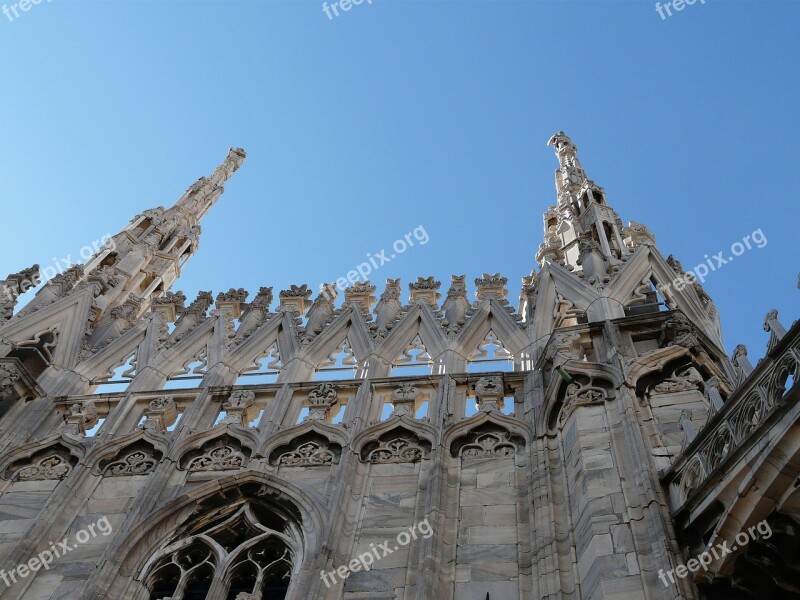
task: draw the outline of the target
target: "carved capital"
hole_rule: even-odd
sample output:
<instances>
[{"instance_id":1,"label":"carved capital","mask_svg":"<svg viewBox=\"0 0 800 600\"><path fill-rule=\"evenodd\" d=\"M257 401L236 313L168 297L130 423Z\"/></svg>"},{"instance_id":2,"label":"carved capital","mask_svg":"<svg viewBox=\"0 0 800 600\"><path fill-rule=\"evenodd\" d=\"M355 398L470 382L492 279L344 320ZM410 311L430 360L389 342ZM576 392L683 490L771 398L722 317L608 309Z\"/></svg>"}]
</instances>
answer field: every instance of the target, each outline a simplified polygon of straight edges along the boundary
<instances>
[{"instance_id":1,"label":"carved capital","mask_svg":"<svg viewBox=\"0 0 800 600\"><path fill-rule=\"evenodd\" d=\"M412 303L425 303L433 306L437 306L438 302L442 295L436 291L441 287L441 282L435 280L433 276L425 278L418 277L417 282L409 284Z\"/></svg>"},{"instance_id":2,"label":"carved capital","mask_svg":"<svg viewBox=\"0 0 800 600\"><path fill-rule=\"evenodd\" d=\"M148 407L145 411L146 419L142 426L145 429L150 429L162 432L175 423L179 414L177 405L172 396L161 396L150 401Z\"/></svg>"},{"instance_id":3,"label":"carved capital","mask_svg":"<svg viewBox=\"0 0 800 600\"><path fill-rule=\"evenodd\" d=\"M241 426L247 426L248 422L247 412L253 406L255 399L255 393L250 390L238 390L231 393L227 400L222 406L223 410L227 413L222 422L224 424L233 424Z\"/></svg>"},{"instance_id":4,"label":"carved capital","mask_svg":"<svg viewBox=\"0 0 800 600\"><path fill-rule=\"evenodd\" d=\"M326 421L330 411L338 402L338 393L331 383L327 382L319 385L310 392L308 397L309 407L309 413L305 420L311 420Z\"/></svg>"},{"instance_id":5,"label":"carved capital","mask_svg":"<svg viewBox=\"0 0 800 600\"><path fill-rule=\"evenodd\" d=\"M66 424L66 430L70 433L77 435L84 435L86 431L92 429L98 422L98 416L95 404L91 400L86 402L76 403L69 405L69 412L63 417Z\"/></svg>"},{"instance_id":6,"label":"carved capital","mask_svg":"<svg viewBox=\"0 0 800 600\"><path fill-rule=\"evenodd\" d=\"M496 411L503 409L504 391L504 386L502 377L482 377L475 385L475 390L477 401L478 410L485 412Z\"/></svg>"},{"instance_id":7,"label":"carved capital","mask_svg":"<svg viewBox=\"0 0 800 600\"><path fill-rule=\"evenodd\" d=\"M421 391L410 383L402 383L392 394L392 399L393 409L392 416L407 416L413 418L415 411L415 402Z\"/></svg>"}]
</instances>

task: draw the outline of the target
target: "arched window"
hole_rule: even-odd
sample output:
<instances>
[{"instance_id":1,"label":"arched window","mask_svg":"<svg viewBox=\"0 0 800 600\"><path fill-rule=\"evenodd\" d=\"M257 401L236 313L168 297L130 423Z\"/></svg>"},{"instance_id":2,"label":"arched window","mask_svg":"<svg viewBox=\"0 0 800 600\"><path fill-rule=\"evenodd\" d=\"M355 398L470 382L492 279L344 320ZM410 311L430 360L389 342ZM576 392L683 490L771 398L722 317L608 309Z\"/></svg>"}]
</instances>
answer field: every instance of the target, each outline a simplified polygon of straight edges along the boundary
<instances>
[{"instance_id":1,"label":"arched window","mask_svg":"<svg viewBox=\"0 0 800 600\"><path fill-rule=\"evenodd\" d=\"M513 354L507 349L502 340L500 340L493 330L489 330L485 338L471 354L467 357L467 372L513 371Z\"/></svg>"},{"instance_id":2,"label":"arched window","mask_svg":"<svg viewBox=\"0 0 800 600\"><path fill-rule=\"evenodd\" d=\"M145 567L144 581L152 600L196 600L256 598L281 600L287 595L293 573L297 572L301 551L301 534L296 522L286 513L257 501L243 501L222 509L215 516L204 515L197 518L194 526L173 538L158 550Z\"/></svg>"},{"instance_id":3,"label":"arched window","mask_svg":"<svg viewBox=\"0 0 800 600\"><path fill-rule=\"evenodd\" d=\"M356 377L359 362L355 354L349 339L345 338L333 352L328 357L318 364L315 370L314 380L323 380L352 379Z\"/></svg>"},{"instance_id":4,"label":"arched window","mask_svg":"<svg viewBox=\"0 0 800 600\"><path fill-rule=\"evenodd\" d=\"M421 337L418 334L395 360L392 365L391 376L418 375L431 375L433 367L433 359L430 355Z\"/></svg>"}]
</instances>

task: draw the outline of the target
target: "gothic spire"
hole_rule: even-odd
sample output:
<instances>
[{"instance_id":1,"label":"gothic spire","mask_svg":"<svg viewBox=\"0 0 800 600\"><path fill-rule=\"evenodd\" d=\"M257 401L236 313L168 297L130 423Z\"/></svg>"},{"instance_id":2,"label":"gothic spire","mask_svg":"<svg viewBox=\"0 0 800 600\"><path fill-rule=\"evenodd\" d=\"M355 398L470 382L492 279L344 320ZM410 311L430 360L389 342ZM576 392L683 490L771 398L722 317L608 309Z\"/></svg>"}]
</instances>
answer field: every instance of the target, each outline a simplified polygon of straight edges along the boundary
<instances>
[{"instance_id":1,"label":"gothic spire","mask_svg":"<svg viewBox=\"0 0 800 600\"><path fill-rule=\"evenodd\" d=\"M137 216L120 232L112 237L83 265L76 265L50 281L19 314L24 315L86 286L93 286L94 320L99 323L110 315L112 309L125 305L136 319L149 309L152 300L164 294L179 276L183 265L196 251L199 243L200 221L222 194L224 182L242 165L246 155L241 148L232 148L225 159L208 178L200 177L169 210L159 207L147 210Z\"/></svg>"},{"instance_id":2,"label":"gothic spire","mask_svg":"<svg viewBox=\"0 0 800 600\"><path fill-rule=\"evenodd\" d=\"M175 206L183 208L193 214L199 222L216 202L224 190L223 185L242 164L247 156L242 148L231 148L226 158L215 170L209 178L201 177L196 183L191 186L177 202Z\"/></svg>"},{"instance_id":3,"label":"gothic spire","mask_svg":"<svg viewBox=\"0 0 800 600\"><path fill-rule=\"evenodd\" d=\"M560 200L571 192L577 192L587 179L584 171L577 155L577 147L567 135L563 131L559 131L550 138L548 142L548 146L554 146L555 151L559 162L559 168L555 173L555 183L558 196Z\"/></svg>"},{"instance_id":4,"label":"gothic spire","mask_svg":"<svg viewBox=\"0 0 800 600\"><path fill-rule=\"evenodd\" d=\"M546 211L544 218L545 240L537 254L537 259L542 265L547 260L554 261L577 271L590 271L602 279L600 271L618 264L627 251L622 234L622 223L616 212L607 204L604 190L587 177L577 155L577 147L562 130L549 139L548 144L553 146L560 165L555 172L557 203Z\"/></svg>"}]
</instances>

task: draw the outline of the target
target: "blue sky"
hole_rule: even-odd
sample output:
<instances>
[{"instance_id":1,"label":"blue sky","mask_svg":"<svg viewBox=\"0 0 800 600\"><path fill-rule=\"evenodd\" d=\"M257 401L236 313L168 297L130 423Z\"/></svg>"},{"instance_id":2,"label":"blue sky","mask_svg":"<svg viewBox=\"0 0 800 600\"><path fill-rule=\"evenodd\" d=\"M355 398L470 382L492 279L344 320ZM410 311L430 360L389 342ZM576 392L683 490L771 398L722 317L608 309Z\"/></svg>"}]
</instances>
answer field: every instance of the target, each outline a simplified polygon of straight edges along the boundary
<instances>
[{"instance_id":1,"label":"blue sky","mask_svg":"<svg viewBox=\"0 0 800 600\"><path fill-rule=\"evenodd\" d=\"M726 347L747 342L753 363L763 354L767 338L760 325L767 310L777 308L786 327L798 316L798 202L794 189L800 153L798 99L800 2L699 0L663 21L651 1L367 1L329 21L320 1L114 2L41 1L12 21L0 14L0 53L4 57L0 89L0 196L3 201L0 276L38 262L44 266L125 225L134 215L151 206L170 206L197 177L210 174L232 145L247 149L248 158L204 223L199 253L190 261L177 287L192 298L197 291L272 285L276 292L293 284L331 282L421 224L430 238L385 265L371 277L381 292L386 277L401 277L404 290L418 276L436 275L445 294L451 274L501 273L509 278L510 299L515 306L521 277L530 271L542 233L542 212L554 201L553 170L557 163L546 139L562 128L576 141L587 174L602 185L622 218L648 224L664 254L674 253L688 269L760 228L769 241L708 276L705 286L721 311Z\"/></svg>"}]
</instances>

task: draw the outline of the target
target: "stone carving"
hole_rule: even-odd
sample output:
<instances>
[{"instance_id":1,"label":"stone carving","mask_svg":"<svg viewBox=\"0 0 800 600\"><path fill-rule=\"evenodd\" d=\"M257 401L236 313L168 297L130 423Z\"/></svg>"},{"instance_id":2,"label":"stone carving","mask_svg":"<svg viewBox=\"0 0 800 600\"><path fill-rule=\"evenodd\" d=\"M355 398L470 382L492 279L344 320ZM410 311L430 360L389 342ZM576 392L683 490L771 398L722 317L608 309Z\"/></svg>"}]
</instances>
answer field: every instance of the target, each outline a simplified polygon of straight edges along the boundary
<instances>
[{"instance_id":1,"label":"stone carving","mask_svg":"<svg viewBox=\"0 0 800 600\"><path fill-rule=\"evenodd\" d=\"M200 291L196 297L185 311L187 313L196 313L198 316L205 317L208 309L213 303L213 295L211 291Z\"/></svg>"},{"instance_id":2,"label":"stone carving","mask_svg":"<svg viewBox=\"0 0 800 600\"><path fill-rule=\"evenodd\" d=\"M273 287L260 287L259 291L250 306L252 308L261 308L265 310L268 310L273 300Z\"/></svg>"},{"instance_id":3,"label":"stone carving","mask_svg":"<svg viewBox=\"0 0 800 600\"><path fill-rule=\"evenodd\" d=\"M631 221L630 220L628 227L622 228L622 235L625 239L627 245L632 248L641 245L655 245L655 237L646 225Z\"/></svg>"},{"instance_id":4,"label":"stone carving","mask_svg":"<svg viewBox=\"0 0 800 600\"><path fill-rule=\"evenodd\" d=\"M607 397L606 391L601 388L586 386L573 382L568 385L566 392L565 397L559 416L559 425L562 426L575 409L581 406L604 402Z\"/></svg>"},{"instance_id":5,"label":"stone carving","mask_svg":"<svg viewBox=\"0 0 800 600\"><path fill-rule=\"evenodd\" d=\"M223 191L223 185L241 165L247 154L240 148L231 148L225 160L215 170L209 178L202 177L190 187L178 201L177 206L181 207L186 213L197 219L203 216L216 201Z\"/></svg>"},{"instance_id":6,"label":"stone carving","mask_svg":"<svg viewBox=\"0 0 800 600\"><path fill-rule=\"evenodd\" d=\"M736 347L731 358L735 375L734 380L734 384L737 388L752 372L754 368L747 357L747 350L745 346L739 343Z\"/></svg>"},{"instance_id":7,"label":"stone carving","mask_svg":"<svg viewBox=\"0 0 800 600\"><path fill-rule=\"evenodd\" d=\"M153 300L153 305L160 305L164 306L168 305L172 305L179 309L183 309L185 307L186 297L182 291L172 292L167 290L163 295Z\"/></svg>"},{"instance_id":8,"label":"stone carving","mask_svg":"<svg viewBox=\"0 0 800 600\"><path fill-rule=\"evenodd\" d=\"M217 471L235 469L242 467L245 461L245 456L242 452L230 445L214 446L201 455L194 458L187 465L187 470L191 472L202 471Z\"/></svg>"},{"instance_id":9,"label":"stone carving","mask_svg":"<svg viewBox=\"0 0 800 600\"><path fill-rule=\"evenodd\" d=\"M153 471L157 462L156 458L151 452L143 450L138 450L129 454L122 459L112 462L104 468L103 475L107 477L145 475Z\"/></svg>"},{"instance_id":10,"label":"stone carving","mask_svg":"<svg viewBox=\"0 0 800 600\"><path fill-rule=\"evenodd\" d=\"M497 411L502 409L504 398L504 387L502 377L482 377L475 385L475 390L478 410L485 412Z\"/></svg>"},{"instance_id":11,"label":"stone carving","mask_svg":"<svg viewBox=\"0 0 800 600\"><path fill-rule=\"evenodd\" d=\"M571 191L576 191L580 189L582 183L586 180L586 176L577 157L577 148L571 140L563 131L559 131L549 139L548 145L553 145L560 165L556 176L556 186L560 196L565 195Z\"/></svg>"},{"instance_id":12,"label":"stone carving","mask_svg":"<svg viewBox=\"0 0 800 600\"><path fill-rule=\"evenodd\" d=\"M699 485L705 476L701 461L698 458L691 462L684 470L681 475L680 484L680 494L681 502L684 502Z\"/></svg>"},{"instance_id":13,"label":"stone carving","mask_svg":"<svg viewBox=\"0 0 800 600\"><path fill-rule=\"evenodd\" d=\"M346 304L354 306L370 321L372 317L371 312L376 299L373 295L376 290L376 286L372 285L369 280L362 282L357 282L351 286L345 288L344 292Z\"/></svg>"},{"instance_id":14,"label":"stone carving","mask_svg":"<svg viewBox=\"0 0 800 600\"><path fill-rule=\"evenodd\" d=\"M170 337L164 344L166 348L170 348L176 345L189 334L207 318L207 313L208 309L213 303L212 291L201 291L193 302L187 308L177 310L181 315L177 321L175 329Z\"/></svg>"},{"instance_id":15,"label":"stone carving","mask_svg":"<svg viewBox=\"0 0 800 600\"><path fill-rule=\"evenodd\" d=\"M540 278L534 269L530 275L522 278L522 286L520 294L520 301L521 305L524 299L525 303L525 307L524 316L527 323L533 318L533 314L536 304L536 300Z\"/></svg>"},{"instance_id":16,"label":"stone carving","mask_svg":"<svg viewBox=\"0 0 800 600\"><path fill-rule=\"evenodd\" d=\"M692 442L697 435L697 430L692 419L693 419L693 413L689 410L683 410L680 415L679 420L679 424L684 433L684 446L685 446Z\"/></svg>"},{"instance_id":17,"label":"stone carving","mask_svg":"<svg viewBox=\"0 0 800 600\"><path fill-rule=\"evenodd\" d=\"M387 279L385 290L381 296L380 300L375 309L376 317L375 322L371 324L370 328L377 339L382 339L393 328L401 312L402 308L399 300L401 295L400 278L396 279Z\"/></svg>"},{"instance_id":18,"label":"stone carving","mask_svg":"<svg viewBox=\"0 0 800 600\"><path fill-rule=\"evenodd\" d=\"M405 416L413 418L415 413L416 400L420 393L420 390L410 383L402 383L392 394L392 403L393 407L392 416L400 417Z\"/></svg>"},{"instance_id":19,"label":"stone carving","mask_svg":"<svg viewBox=\"0 0 800 600\"><path fill-rule=\"evenodd\" d=\"M161 396L150 401L146 410L145 409L146 421L141 425L145 429L150 429L162 432L175 423L179 414L177 405L172 396Z\"/></svg>"},{"instance_id":20,"label":"stone carving","mask_svg":"<svg viewBox=\"0 0 800 600\"><path fill-rule=\"evenodd\" d=\"M336 460L334 453L320 443L309 442L300 446L295 450L284 453L278 458L277 463L280 466L296 467L315 466L328 466L334 463Z\"/></svg>"},{"instance_id":21,"label":"stone carving","mask_svg":"<svg viewBox=\"0 0 800 600\"><path fill-rule=\"evenodd\" d=\"M723 405L723 399L719 390L720 384L719 378L714 376L705 381L704 386L704 396L708 401L711 407L711 415L722 409Z\"/></svg>"},{"instance_id":22,"label":"stone carving","mask_svg":"<svg viewBox=\"0 0 800 600\"><path fill-rule=\"evenodd\" d=\"M67 431L75 435L84 435L87 430L91 429L98 423L98 414L94 402L90 401L80 402L69 405L69 411L64 417Z\"/></svg>"},{"instance_id":23,"label":"stone carving","mask_svg":"<svg viewBox=\"0 0 800 600\"><path fill-rule=\"evenodd\" d=\"M164 409L168 406L174 404L174 399L170 396L163 396L154 399L150 401L148 405L149 409L155 411Z\"/></svg>"},{"instance_id":24,"label":"stone carving","mask_svg":"<svg viewBox=\"0 0 800 600\"><path fill-rule=\"evenodd\" d=\"M563 367L568 361L581 361L585 354L582 346L580 342L580 334L571 332L562 332L554 334L546 349L546 359L552 361L554 368Z\"/></svg>"},{"instance_id":25,"label":"stone carving","mask_svg":"<svg viewBox=\"0 0 800 600\"><path fill-rule=\"evenodd\" d=\"M313 389L309 394L308 398L309 404L309 413L305 420L309 420L326 421L330 411L338 402L338 394L332 383L327 382L321 384Z\"/></svg>"},{"instance_id":26,"label":"stone carving","mask_svg":"<svg viewBox=\"0 0 800 600\"><path fill-rule=\"evenodd\" d=\"M437 290L441 287L441 282L434 280L436 279L432 276L426 278L418 277L417 282L409 284L411 296L411 303L427 304L433 307L437 306L438 301L441 297Z\"/></svg>"},{"instance_id":27,"label":"stone carving","mask_svg":"<svg viewBox=\"0 0 800 600\"><path fill-rule=\"evenodd\" d=\"M143 299L132 294L121 304L111 309L110 314L114 319L123 323L123 330L132 327L135 323L144 303Z\"/></svg>"},{"instance_id":28,"label":"stone carving","mask_svg":"<svg viewBox=\"0 0 800 600\"><path fill-rule=\"evenodd\" d=\"M694 330L692 325L686 316L681 313L677 313L673 315L662 324L662 330L659 339L659 346L662 347L676 345L691 349L699 347L699 342L694 334Z\"/></svg>"},{"instance_id":29,"label":"stone carving","mask_svg":"<svg viewBox=\"0 0 800 600\"><path fill-rule=\"evenodd\" d=\"M19 297L30 289L36 287L41 283L41 279L38 264L34 264L32 267L13 274L8 275L5 280L0 280L0 324L11 319Z\"/></svg>"},{"instance_id":30,"label":"stone carving","mask_svg":"<svg viewBox=\"0 0 800 600\"><path fill-rule=\"evenodd\" d=\"M708 447L707 456L707 463L709 472L714 470L718 466L733 447L733 439L730 431L726 426L716 431Z\"/></svg>"},{"instance_id":31,"label":"stone carving","mask_svg":"<svg viewBox=\"0 0 800 600\"><path fill-rule=\"evenodd\" d=\"M253 405L256 397L254 392L249 390L238 390L231 393L227 400L222 406L223 410L227 413L220 424L231 424L246 427L249 421L247 415L248 411Z\"/></svg>"},{"instance_id":32,"label":"stone carving","mask_svg":"<svg viewBox=\"0 0 800 600\"><path fill-rule=\"evenodd\" d=\"M748 399L737 420L736 430L738 439L742 440L761 425L766 414L768 412L764 403L759 395L755 394Z\"/></svg>"},{"instance_id":33,"label":"stone carving","mask_svg":"<svg viewBox=\"0 0 800 600\"><path fill-rule=\"evenodd\" d=\"M326 284L322 284L320 293L314 301L307 313L307 319L305 327L301 337L301 343L303 347L308 346L313 339L324 330L324 329L338 313L334 305L335 300L338 296L337 288L335 284Z\"/></svg>"},{"instance_id":34,"label":"stone carving","mask_svg":"<svg viewBox=\"0 0 800 600\"><path fill-rule=\"evenodd\" d=\"M85 283L81 284L80 287L93 287L92 296L97 298L105 294L121 283L125 281L125 277L120 273L116 267L110 266L103 266L97 268L89 273L86 277Z\"/></svg>"},{"instance_id":35,"label":"stone carving","mask_svg":"<svg viewBox=\"0 0 800 600\"><path fill-rule=\"evenodd\" d=\"M564 254L560 237L556 234L549 234L545 236L545 241L539 245L535 259L541 264L548 262L564 263Z\"/></svg>"},{"instance_id":36,"label":"stone carving","mask_svg":"<svg viewBox=\"0 0 800 600\"><path fill-rule=\"evenodd\" d=\"M246 306L245 301L249 293L242 288L236 289L230 288L228 292L222 292L218 294L216 302L216 310L213 312L218 315L224 322L226 341L226 346L231 347L236 336L236 326L233 320L241 318L243 312Z\"/></svg>"},{"instance_id":37,"label":"stone carving","mask_svg":"<svg viewBox=\"0 0 800 600\"><path fill-rule=\"evenodd\" d=\"M270 306L273 299L272 287L261 287L257 295L249 305L245 304L239 305L242 312L240 319L240 324L235 333L235 338L229 341L229 346L234 348L240 345L258 330L260 326L266 322L273 316L270 312Z\"/></svg>"},{"instance_id":38,"label":"stone carving","mask_svg":"<svg viewBox=\"0 0 800 600\"><path fill-rule=\"evenodd\" d=\"M491 274L484 273L482 277L474 280L477 287L476 294L479 303L491 299L496 299L500 301L506 300L508 292L505 288L508 281L507 277L502 277L499 273Z\"/></svg>"},{"instance_id":39,"label":"stone carving","mask_svg":"<svg viewBox=\"0 0 800 600\"><path fill-rule=\"evenodd\" d=\"M682 266L682 263L671 254L666 259L667 263L674 272L679 275L684 275L685 271Z\"/></svg>"},{"instance_id":40,"label":"stone carving","mask_svg":"<svg viewBox=\"0 0 800 600\"><path fill-rule=\"evenodd\" d=\"M52 454L31 464L21 467L11 477L12 481L62 480L69 474L72 469L72 465L65 457L58 454Z\"/></svg>"},{"instance_id":41,"label":"stone carving","mask_svg":"<svg viewBox=\"0 0 800 600\"><path fill-rule=\"evenodd\" d=\"M425 451L422 447L411 440L404 437L399 437L389 440L380 442L377 448L369 452L366 461L375 464L413 463L420 461L425 456Z\"/></svg>"},{"instance_id":42,"label":"stone carving","mask_svg":"<svg viewBox=\"0 0 800 600\"><path fill-rule=\"evenodd\" d=\"M216 300L218 308L221 303L244 303L249 293L243 288L236 289L231 287L228 292L219 292Z\"/></svg>"},{"instance_id":43,"label":"stone carving","mask_svg":"<svg viewBox=\"0 0 800 600\"><path fill-rule=\"evenodd\" d=\"M657 384L652 388L654 393L672 393L693 390L698 390L703 384L703 379L699 372L692 366L678 368L672 376Z\"/></svg>"},{"instance_id":44,"label":"stone carving","mask_svg":"<svg viewBox=\"0 0 800 600\"><path fill-rule=\"evenodd\" d=\"M499 430L495 430L482 433L476 435L474 441L463 446L461 450L461 457L469 459L484 458L513 457L517 451L516 445L510 441L510 435L507 431Z\"/></svg>"},{"instance_id":45,"label":"stone carving","mask_svg":"<svg viewBox=\"0 0 800 600\"><path fill-rule=\"evenodd\" d=\"M595 239L591 233L584 233L579 235L578 253L578 257L575 264L583 269L576 274L588 283L600 289L611 280L611 276L608 274L612 265L610 252L605 251L603 245Z\"/></svg>"},{"instance_id":46,"label":"stone carving","mask_svg":"<svg viewBox=\"0 0 800 600\"><path fill-rule=\"evenodd\" d=\"M466 321L467 316L470 309L470 304L467 298L467 291L465 281L466 275L457 276L453 275L451 278L451 285L448 291L447 296L442 308L444 312L445 317L442 322L446 329L448 336L452 337L459 331Z\"/></svg>"},{"instance_id":47,"label":"stone carving","mask_svg":"<svg viewBox=\"0 0 800 600\"><path fill-rule=\"evenodd\" d=\"M15 389L15 384L20 378L18 373L14 370L6 366L0 365L0 401L17 397Z\"/></svg>"},{"instance_id":48,"label":"stone carving","mask_svg":"<svg viewBox=\"0 0 800 600\"><path fill-rule=\"evenodd\" d=\"M47 286L52 291L56 298L60 298L66 296L78 283L84 276L84 270L83 265L76 265L69 268L57 275L47 282Z\"/></svg>"},{"instance_id":49,"label":"stone carving","mask_svg":"<svg viewBox=\"0 0 800 600\"><path fill-rule=\"evenodd\" d=\"M305 314L306 310L313 304L309 299L313 291L309 289L306 283L300 286L292 285L289 290L282 290L279 294L279 299L280 303L279 310L285 312L290 312L299 315Z\"/></svg>"},{"instance_id":50,"label":"stone carving","mask_svg":"<svg viewBox=\"0 0 800 600\"><path fill-rule=\"evenodd\" d=\"M687 281L692 281L691 285L704 307L708 310L712 307L712 301L701 285L696 279L693 273L687 275L682 266L681 262L676 259L671 254L667 259L667 263L675 273L683 277Z\"/></svg>"},{"instance_id":51,"label":"stone carving","mask_svg":"<svg viewBox=\"0 0 800 600\"><path fill-rule=\"evenodd\" d=\"M770 338L768 344L768 353L780 342L787 332L778 319L778 311L774 309L769 311L765 317L763 327L765 331L770 333Z\"/></svg>"}]
</instances>

